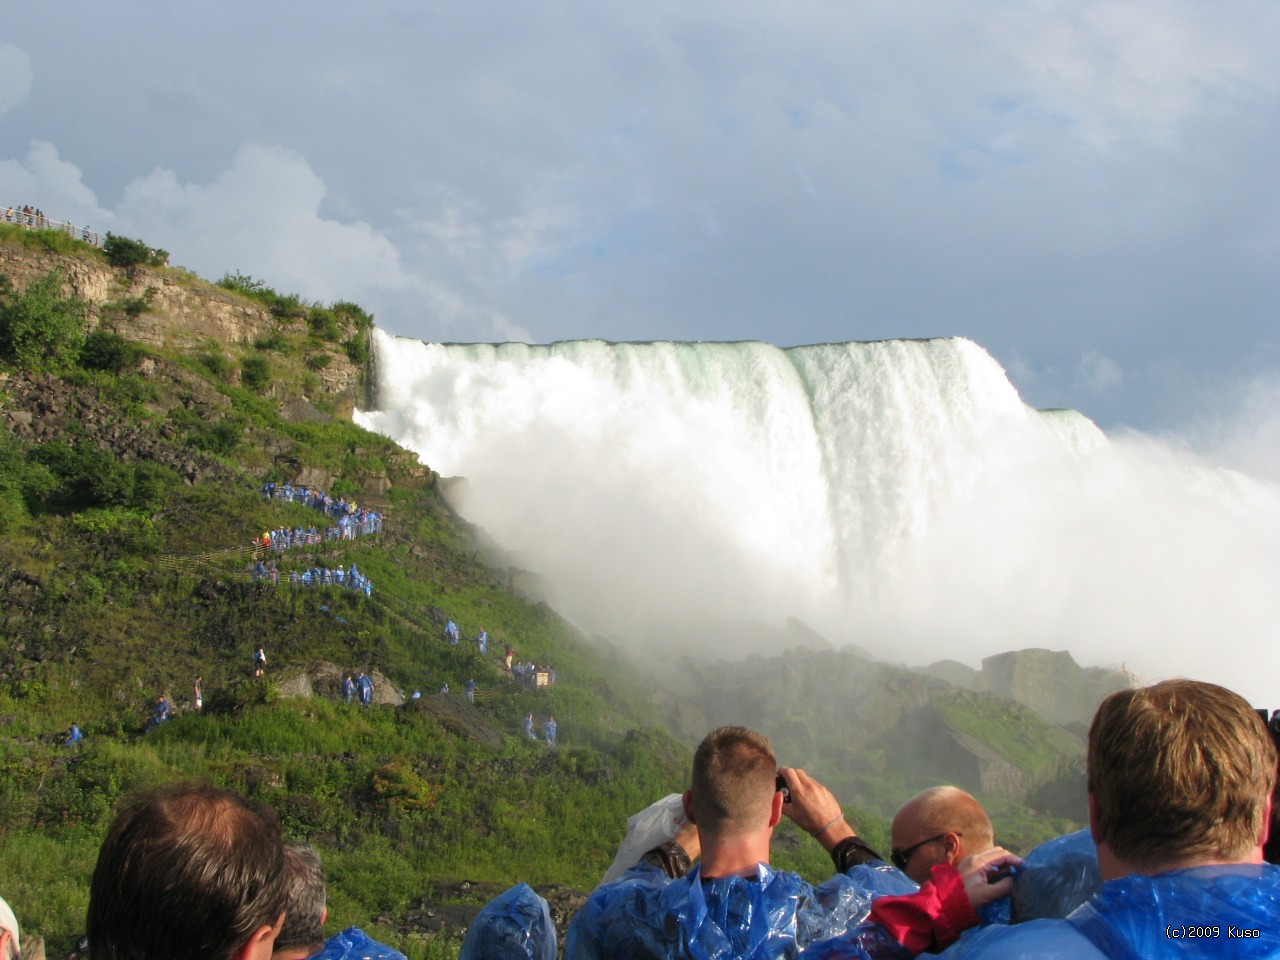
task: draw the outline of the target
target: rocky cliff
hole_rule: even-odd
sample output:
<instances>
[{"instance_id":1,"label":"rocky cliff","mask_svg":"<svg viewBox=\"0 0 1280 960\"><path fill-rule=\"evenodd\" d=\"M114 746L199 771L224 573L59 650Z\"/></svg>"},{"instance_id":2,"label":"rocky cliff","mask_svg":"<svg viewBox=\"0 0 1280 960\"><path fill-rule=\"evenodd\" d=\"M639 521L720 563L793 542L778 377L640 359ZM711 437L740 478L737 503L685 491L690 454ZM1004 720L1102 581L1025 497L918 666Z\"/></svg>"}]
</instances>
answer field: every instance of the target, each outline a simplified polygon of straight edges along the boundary
<instances>
[{"instance_id":1,"label":"rocky cliff","mask_svg":"<svg viewBox=\"0 0 1280 960\"><path fill-rule=\"evenodd\" d=\"M139 266L129 271L111 267L101 258L79 255L70 255L0 244L0 274L7 275L19 290L35 278L56 269L63 277L66 291L86 301L90 308L90 329L102 327L153 347L192 350L211 343L247 348L257 341L277 333L302 334L307 329L304 318L280 319L255 300L207 282L181 269ZM351 396L354 401L363 369L350 361L341 351L334 351L326 365L313 370L326 393ZM136 316L122 307L130 302L147 304Z\"/></svg>"}]
</instances>

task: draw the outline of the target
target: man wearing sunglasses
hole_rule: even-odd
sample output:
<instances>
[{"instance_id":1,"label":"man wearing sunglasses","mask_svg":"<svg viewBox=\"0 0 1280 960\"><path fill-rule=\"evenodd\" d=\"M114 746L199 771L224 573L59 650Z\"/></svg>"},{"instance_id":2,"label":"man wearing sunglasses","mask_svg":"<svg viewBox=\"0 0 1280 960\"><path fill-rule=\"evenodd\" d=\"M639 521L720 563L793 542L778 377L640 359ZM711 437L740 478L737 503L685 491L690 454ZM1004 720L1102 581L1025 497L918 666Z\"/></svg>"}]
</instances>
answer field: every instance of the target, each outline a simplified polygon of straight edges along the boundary
<instances>
[{"instance_id":1,"label":"man wearing sunglasses","mask_svg":"<svg viewBox=\"0 0 1280 960\"><path fill-rule=\"evenodd\" d=\"M952 786L940 786L927 789L906 802L894 817L891 833L891 862L915 882L921 884L928 880L933 866L944 863L954 866L966 857L991 849L994 845L993 827L987 813L976 799L962 789Z\"/></svg>"}]
</instances>

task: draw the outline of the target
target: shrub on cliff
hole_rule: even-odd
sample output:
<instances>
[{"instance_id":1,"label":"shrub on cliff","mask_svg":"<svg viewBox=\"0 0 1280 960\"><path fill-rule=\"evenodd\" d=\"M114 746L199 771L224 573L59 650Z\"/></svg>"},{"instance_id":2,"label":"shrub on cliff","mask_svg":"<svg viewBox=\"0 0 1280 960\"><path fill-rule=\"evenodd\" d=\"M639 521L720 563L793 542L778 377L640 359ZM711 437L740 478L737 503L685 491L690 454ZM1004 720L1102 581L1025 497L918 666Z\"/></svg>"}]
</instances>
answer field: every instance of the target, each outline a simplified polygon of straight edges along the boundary
<instances>
[{"instance_id":1,"label":"shrub on cliff","mask_svg":"<svg viewBox=\"0 0 1280 960\"><path fill-rule=\"evenodd\" d=\"M87 304L77 296L63 294L61 273L54 270L30 282L24 291L19 294L5 275L0 275L0 359L26 369L60 369L72 363L78 356L85 338Z\"/></svg>"},{"instance_id":2,"label":"shrub on cliff","mask_svg":"<svg viewBox=\"0 0 1280 960\"><path fill-rule=\"evenodd\" d=\"M109 263L114 267L125 269L131 276L138 265L164 266L168 259L168 253L163 250L149 248L143 241L115 235L109 232L106 237L102 249Z\"/></svg>"},{"instance_id":3,"label":"shrub on cliff","mask_svg":"<svg viewBox=\"0 0 1280 960\"><path fill-rule=\"evenodd\" d=\"M241 381L244 387L255 392L261 392L269 386L272 378L272 371L269 359L261 353L247 355L242 362L241 373Z\"/></svg>"},{"instance_id":4,"label":"shrub on cliff","mask_svg":"<svg viewBox=\"0 0 1280 960\"><path fill-rule=\"evenodd\" d=\"M88 369L114 373L119 373L126 369L135 367L145 352L140 345L117 334L102 330L95 330L85 340L80 352L79 359L80 365Z\"/></svg>"}]
</instances>

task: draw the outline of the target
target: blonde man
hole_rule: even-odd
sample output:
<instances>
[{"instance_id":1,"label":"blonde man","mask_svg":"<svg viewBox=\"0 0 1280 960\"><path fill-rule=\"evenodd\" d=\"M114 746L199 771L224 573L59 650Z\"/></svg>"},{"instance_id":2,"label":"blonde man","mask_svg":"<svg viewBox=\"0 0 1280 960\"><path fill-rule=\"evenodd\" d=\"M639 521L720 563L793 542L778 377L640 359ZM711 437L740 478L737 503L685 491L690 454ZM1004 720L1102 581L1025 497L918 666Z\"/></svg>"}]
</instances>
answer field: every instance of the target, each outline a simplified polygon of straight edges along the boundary
<instances>
[{"instance_id":1,"label":"blonde man","mask_svg":"<svg viewBox=\"0 0 1280 960\"><path fill-rule=\"evenodd\" d=\"M1280 929L1274 921L1280 906L1280 868L1263 862L1262 847L1267 838L1277 761L1275 746L1256 712L1239 696L1217 685L1180 679L1110 694L1097 710L1089 733L1087 771L1091 831L1104 884L1099 893L1064 920L1038 920L1006 928L990 927L973 934L946 955L957 958L1065 958L1091 960L1102 958L1272 957L1280 955Z\"/></svg>"}]
</instances>

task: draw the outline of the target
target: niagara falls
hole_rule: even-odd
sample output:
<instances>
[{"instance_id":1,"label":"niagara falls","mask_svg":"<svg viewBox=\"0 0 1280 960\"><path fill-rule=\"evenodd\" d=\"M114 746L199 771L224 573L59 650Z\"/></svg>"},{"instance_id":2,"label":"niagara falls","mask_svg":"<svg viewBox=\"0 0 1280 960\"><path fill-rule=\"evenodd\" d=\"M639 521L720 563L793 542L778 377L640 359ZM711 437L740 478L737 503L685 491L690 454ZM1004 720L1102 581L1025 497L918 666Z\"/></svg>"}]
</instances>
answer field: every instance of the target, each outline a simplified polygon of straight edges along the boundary
<instances>
[{"instance_id":1,"label":"niagara falls","mask_svg":"<svg viewBox=\"0 0 1280 960\"><path fill-rule=\"evenodd\" d=\"M412 450L444 479L454 509L485 532L512 566L533 575L544 598L580 628L620 642L633 653L669 660L674 650L717 658L750 655L755 624L776 628L797 620L836 647L852 643L880 658L913 666L950 658L975 666L982 656L1031 647L1069 650L1081 664L1126 668L1145 680L1181 674L1216 680L1268 702L1275 697L1258 667L1268 662L1280 611L1280 492L1272 483L1215 465L1162 440L1137 434L1109 435L1073 410L1035 410L1023 402L1003 369L980 345L963 338L840 343L782 348L760 343L566 341L547 345L427 343L375 332L373 403L355 419Z\"/></svg>"}]
</instances>

